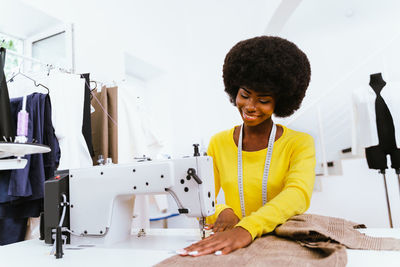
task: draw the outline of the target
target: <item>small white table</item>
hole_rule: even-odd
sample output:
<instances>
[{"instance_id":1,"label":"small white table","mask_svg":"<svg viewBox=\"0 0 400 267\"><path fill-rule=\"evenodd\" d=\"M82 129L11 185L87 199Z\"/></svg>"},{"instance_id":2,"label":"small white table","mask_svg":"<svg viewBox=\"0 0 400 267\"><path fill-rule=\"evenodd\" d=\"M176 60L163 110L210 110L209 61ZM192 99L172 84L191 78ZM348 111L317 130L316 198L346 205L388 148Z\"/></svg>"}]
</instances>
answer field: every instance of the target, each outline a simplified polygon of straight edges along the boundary
<instances>
[{"instance_id":1,"label":"small white table","mask_svg":"<svg viewBox=\"0 0 400 267\"><path fill-rule=\"evenodd\" d=\"M0 247L0 260L1 266L29 267L38 266L42 267L83 266L94 266L98 267L105 266L152 266L171 256L175 255L177 249L183 248L200 239L199 230L195 229L150 229L145 237L139 238L133 235L130 240L116 244L110 247L92 247L80 248L68 246L64 249L64 255L62 259L57 259L52 255L48 255L52 247L39 240L31 240ZM400 251L376 251L354 250L347 250L348 254L348 267L360 267L377 266L381 267L390 266L396 267L400 266ZM390 237L400 238L400 229L364 229L361 231L372 236Z\"/></svg>"},{"instance_id":2,"label":"small white table","mask_svg":"<svg viewBox=\"0 0 400 267\"><path fill-rule=\"evenodd\" d=\"M30 154L47 153L51 151L50 147L49 147L45 145L34 143L22 143L4 142L0 141L0 158L8 157L13 156L22 156Z\"/></svg>"},{"instance_id":3,"label":"small white table","mask_svg":"<svg viewBox=\"0 0 400 267\"><path fill-rule=\"evenodd\" d=\"M27 159L22 158L23 156L33 154L43 153L47 153L51 151L50 147L41 144L31 143L22 143L4 142L0 141L0 170L17 169L24 169L27 163ZM6 159L2 159L9 157L16 157L18 158Z\"/></svg>"}]
</instances>

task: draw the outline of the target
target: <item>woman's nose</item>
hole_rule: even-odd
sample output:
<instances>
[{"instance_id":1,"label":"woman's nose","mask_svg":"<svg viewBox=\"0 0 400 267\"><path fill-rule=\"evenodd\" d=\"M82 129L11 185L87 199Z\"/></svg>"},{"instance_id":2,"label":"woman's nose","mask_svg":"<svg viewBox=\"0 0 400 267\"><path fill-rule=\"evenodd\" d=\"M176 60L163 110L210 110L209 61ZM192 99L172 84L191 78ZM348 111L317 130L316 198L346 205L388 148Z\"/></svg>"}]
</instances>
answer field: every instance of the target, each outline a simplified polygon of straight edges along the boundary
<instances>
[{"instance_id":1,"label":"woman's nose","mask_svg":"<svg viewBox=\"0 0 400 267\"><path fill-rule=\"evenodd\" d=\"M253 100L252 99L248 99L248 101L246 101L246 103L245 107L246 111L250 112L254 112L256 110L256 106Z\"/></svg>"}]
</instances>

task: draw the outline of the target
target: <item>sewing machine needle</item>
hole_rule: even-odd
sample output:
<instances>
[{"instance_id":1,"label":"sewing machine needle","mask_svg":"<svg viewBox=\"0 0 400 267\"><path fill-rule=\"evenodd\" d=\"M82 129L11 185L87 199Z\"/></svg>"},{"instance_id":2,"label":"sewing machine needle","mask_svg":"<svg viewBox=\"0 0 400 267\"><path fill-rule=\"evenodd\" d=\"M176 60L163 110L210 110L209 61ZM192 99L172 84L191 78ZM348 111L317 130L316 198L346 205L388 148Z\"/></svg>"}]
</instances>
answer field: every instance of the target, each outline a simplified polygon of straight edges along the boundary
<instances>
[{"instance_id":1,"label":"sewing machine needle","mask_svg":"<svg viewBox=\"0 0 400 267\"><path fill-rule=\"evenodd\" d=\"M205 221L206 221L205 217L202 217L200 220L201 224L200 222L202 233L202 239L205 239Z\"/></svg>"}]
</instances>

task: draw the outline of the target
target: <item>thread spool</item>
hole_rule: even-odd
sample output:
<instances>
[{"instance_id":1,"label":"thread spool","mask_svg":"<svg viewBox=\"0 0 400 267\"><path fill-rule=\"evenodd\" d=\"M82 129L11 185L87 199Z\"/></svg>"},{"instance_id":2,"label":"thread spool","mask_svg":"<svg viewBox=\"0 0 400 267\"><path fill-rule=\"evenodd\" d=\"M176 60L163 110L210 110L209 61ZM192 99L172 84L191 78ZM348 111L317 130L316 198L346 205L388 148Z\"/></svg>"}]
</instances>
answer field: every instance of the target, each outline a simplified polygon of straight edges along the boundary
<instances>
[{"instance_id":1,"label":"thread spool","mask_svg":"<svg viewBox=\"0 0 400 267\"><path fill-rule=\"evenodd\" d=\"M28 136L28 129L29 115L25 110L21 110L18 114L17 134L17 136Z\"/></svg>"},{"instance_id":2,"label":"thread spool","mask_svg":"<svg viewBox=\"0 0 400 267\"><path fill-rule=\"evenodd\" d=\"M26 143L27 141L28 132L29 114L26 110L27 96L24 96L23 98L22 107L21 111L18 113L17 120L17 136L15 140L15 142L22 143Z\"/></svg>"}]
</instances>

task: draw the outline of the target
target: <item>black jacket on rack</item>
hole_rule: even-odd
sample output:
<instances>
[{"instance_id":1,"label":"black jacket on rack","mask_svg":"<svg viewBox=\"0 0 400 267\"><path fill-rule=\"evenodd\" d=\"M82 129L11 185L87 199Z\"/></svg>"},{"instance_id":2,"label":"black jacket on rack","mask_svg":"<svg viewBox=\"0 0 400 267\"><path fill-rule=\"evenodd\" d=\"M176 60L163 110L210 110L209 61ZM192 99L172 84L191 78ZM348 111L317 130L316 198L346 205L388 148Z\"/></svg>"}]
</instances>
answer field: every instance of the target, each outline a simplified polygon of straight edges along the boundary
<instances>
[{"instance_id":1,"label":"black jacket on rack","mask_svg":"<svg viewBox=\"0 0 400 267\"><path fill-rule=\"evenodd\" d=\"M1 47L0 50L0 141L3 141L4 136L9 142L10 136L14 141L15 133L15 128L12 122L11 112L10 107L10 102L7 85L6 78L4 73L4 69L6 52L5 48Z\"/></svg>"}]
</instances>

